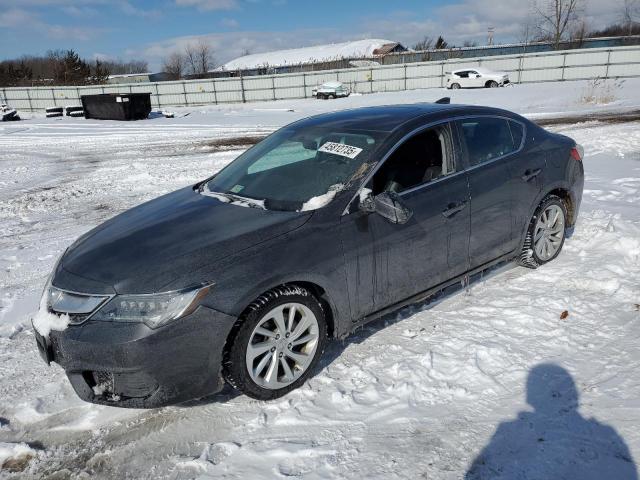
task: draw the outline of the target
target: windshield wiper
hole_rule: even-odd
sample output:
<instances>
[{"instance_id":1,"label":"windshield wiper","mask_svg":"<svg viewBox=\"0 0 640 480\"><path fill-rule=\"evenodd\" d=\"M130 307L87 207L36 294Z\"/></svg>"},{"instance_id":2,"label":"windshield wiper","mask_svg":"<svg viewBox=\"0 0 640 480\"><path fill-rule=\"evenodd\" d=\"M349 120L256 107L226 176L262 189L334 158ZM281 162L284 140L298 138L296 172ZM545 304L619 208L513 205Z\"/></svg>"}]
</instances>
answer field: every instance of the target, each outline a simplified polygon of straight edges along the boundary
<instances>
[{"instance_id":1,"label":"windshield wiper","mask_svg":"<svg viewBox=\"0 0 640 480\"><path fill-rule=\"evenodd\" d=\"M229 193L214 192L208 189L208 184L204 183L199 189L199 193L203 195L215 198L223 202L246 207L266 210L265 204L264 200L260 200Z\"/></svg>"}]
</instances>

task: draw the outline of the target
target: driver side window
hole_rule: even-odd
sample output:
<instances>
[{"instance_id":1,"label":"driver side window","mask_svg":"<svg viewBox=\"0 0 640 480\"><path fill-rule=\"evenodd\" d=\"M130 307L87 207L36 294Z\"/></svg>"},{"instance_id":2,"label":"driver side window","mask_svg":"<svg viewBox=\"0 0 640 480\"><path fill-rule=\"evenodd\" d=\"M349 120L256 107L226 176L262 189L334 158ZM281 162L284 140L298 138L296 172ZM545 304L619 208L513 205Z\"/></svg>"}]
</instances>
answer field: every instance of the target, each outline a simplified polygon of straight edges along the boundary
<instances>
[{"instance_id":1,"label":"driver side window","mask_svg":"<svg viewBox=\"0 0 640 480\"><path fill-rule=\"evenodd\" d=\"M446 123L420 132L408 139L394 151L374 175L370 187L374 196L386 190L398 193L429 182L452 173L456 171L452 132L450 124Z\"/></svg>"}]
</instances>

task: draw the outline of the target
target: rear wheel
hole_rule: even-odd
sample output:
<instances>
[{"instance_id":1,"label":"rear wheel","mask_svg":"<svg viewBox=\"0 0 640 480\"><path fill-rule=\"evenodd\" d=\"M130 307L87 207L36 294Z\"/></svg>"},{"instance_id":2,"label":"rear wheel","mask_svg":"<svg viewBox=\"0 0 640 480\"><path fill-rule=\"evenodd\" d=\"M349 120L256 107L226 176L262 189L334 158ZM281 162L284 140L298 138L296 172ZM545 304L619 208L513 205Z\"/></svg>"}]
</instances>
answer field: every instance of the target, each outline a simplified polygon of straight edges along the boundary
<instances>
[{"instance_id":1,"label":"rear wheel","mask_svg":"<svg viewBox=\"0 0 640 480\"><path fill-rule=\"evenodd\" d=\"M459 83L455 83L451 84L451 89L460 89L461 87Z\"/></svg>"},{"instance_id":2,"label":"rear wheel","mask_svg":"<svg viewBox=\"0 0 640 480\"><path fill-rule=\"evenodd\" d=\"M234 336L226 352L224 366L225 377L229 383L250 397L262 400L275 399L298 387L307 379L325 348L327 337L326 323L322 307L316 298L308 290L295 286L283 286L266 293L253 302L244 316L239 322Z\"/></svg>"},{"instance_id":3,"label":"rear wheel","mask_svg":"<svg viewBox=\"0 0 640 480\"><path fill-rule=\"evenodd\" d=\"M518 264L530 268L536 268L556 258L564 245L567 213L566 207L562 199L555 195L548 195L541 203L531 221L528 229Z\"/></svg>"}]
</instances>

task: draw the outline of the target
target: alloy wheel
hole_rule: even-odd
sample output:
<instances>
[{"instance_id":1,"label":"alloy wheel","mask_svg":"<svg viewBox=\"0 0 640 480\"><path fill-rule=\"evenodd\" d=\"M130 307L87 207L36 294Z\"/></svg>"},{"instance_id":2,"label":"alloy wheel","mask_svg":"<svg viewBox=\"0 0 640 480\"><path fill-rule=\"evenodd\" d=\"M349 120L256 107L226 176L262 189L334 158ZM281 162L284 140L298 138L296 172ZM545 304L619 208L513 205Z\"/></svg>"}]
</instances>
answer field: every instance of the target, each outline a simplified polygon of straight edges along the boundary
<instances>
[{"instance_id":1,"label":"alloy wheel","mask_svg":"<svg viewBox=\"0 0 640 480\"><path fill-rule=\"evenodd\" d=\"M246 368L252 380L258 385L267 389L280 389L292 383L304 373L312 362L318 345L319 337L319 327L317 318L309 308L300 303L287 303L276 307L263 316L252 332L246 351Z\"/></svg>"},{"instance_id":2,"label":"alloy wheel","mask_svg":"<svg viewBox=\"0 0 640 480\"><path fill-rule=\"evenodd\" d=\"M536 255L543 261L547 261L553 258L558 252L561 247L565 231L565 223L564 212L560 206L553 204L547 207L540 215L536 223L534 231L534 247Z\"/></svg>"}]
</instances>

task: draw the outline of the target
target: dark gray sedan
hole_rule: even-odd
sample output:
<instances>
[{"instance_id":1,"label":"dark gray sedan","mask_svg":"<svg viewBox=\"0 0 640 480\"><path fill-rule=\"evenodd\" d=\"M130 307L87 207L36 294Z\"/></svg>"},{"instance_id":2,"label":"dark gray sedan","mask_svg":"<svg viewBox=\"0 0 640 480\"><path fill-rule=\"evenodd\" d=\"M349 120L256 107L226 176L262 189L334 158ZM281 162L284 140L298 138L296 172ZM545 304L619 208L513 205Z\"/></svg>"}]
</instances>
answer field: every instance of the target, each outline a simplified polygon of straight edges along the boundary
<instances>
[{"instance_id":1,"label":"dark gray sedan","mask_svg":"<svg viewBox=\"0 0 640 480\"><path fill-rule=\"evenodd\" d=\"M392 310L420 300L498 262L514 260L531 269L553 260L561 251L567 230L576 223L583 187L582 149L570 138L548 132L516 114L494 108L439 104L419 104L356 109L317 116L287 125L243 154L213 177L131 209L93 229L71 245L58 262L45 289L42 306L45 315L63 320L49 331L34 321L39 349L46 361L61 364L78 395L86 401L124 407L156 407L212 394L227 382L255 399L277 399L306 381L330 338L345 338L353 329Z\"/></svg>"}]
</instances>

